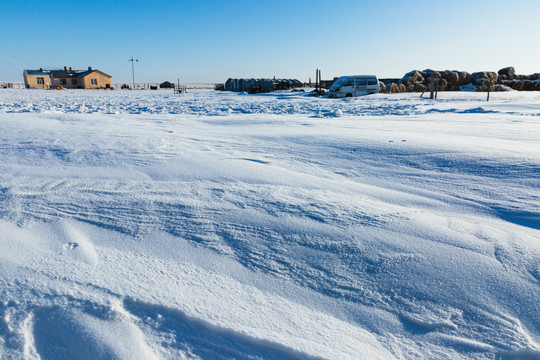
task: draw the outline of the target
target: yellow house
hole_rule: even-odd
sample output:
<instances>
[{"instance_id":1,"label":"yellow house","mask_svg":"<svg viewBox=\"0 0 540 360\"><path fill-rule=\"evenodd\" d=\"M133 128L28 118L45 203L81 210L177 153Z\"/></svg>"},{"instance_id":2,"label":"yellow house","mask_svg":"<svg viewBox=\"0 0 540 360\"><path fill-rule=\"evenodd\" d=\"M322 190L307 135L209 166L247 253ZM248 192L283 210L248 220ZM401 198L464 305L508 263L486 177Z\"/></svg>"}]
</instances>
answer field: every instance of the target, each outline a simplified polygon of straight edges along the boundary
<instances>
[{"instance_id":1,"label":"yellow house","mask_svg":"<svg viewBox=\"0 0 540 360\"><path fill-rule=\"evenodd\" d=\"M41 68L38 70L24 70L23 75L26 88L37 88L41 89L56 88L60 87L70 89L109 89L112 87L111 76L98 70L94 70L90 67L86 70L74 70L64 67L64 70L44 70Z\"/></svg>"}]
</instances>

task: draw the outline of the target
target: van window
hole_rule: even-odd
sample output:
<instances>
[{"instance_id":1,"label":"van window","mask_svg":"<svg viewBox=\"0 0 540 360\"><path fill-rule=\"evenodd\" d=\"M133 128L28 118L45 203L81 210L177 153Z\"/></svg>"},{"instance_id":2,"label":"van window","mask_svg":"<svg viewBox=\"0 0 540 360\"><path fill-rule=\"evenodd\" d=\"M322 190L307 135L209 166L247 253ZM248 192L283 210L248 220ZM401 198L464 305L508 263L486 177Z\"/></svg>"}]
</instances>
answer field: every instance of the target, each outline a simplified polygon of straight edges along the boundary
<instances>
[{"instance_id":1,"label":"van window","mask_svg":"<svg viewBox=\"0 0 540 360\"><path fill-rule=\"evenodd\" d=\"M377 85L377 79L371 78L369 78L368 81L368 85Z\"/></svg>"},{"instance_id":2,"label":"van window","mask_svg":"<svg viewBox=\"0 0 540 360\"><path fill-rule=\"evenodd\" d=\"M343 87L350 87L354 85L352 77L351 79L348 79L344 82Z\"/></svg>"},{"instance_id":3,"label":"van window","mask_svg":"<svg viewBox=\"0 0 540 360\"><path fill-rule=\"evenodd\" d=\"M335 85L337 87L341 86L346 79L346 77L342 77L338 78L334 83L333 86Z\"/></svg>"},{"instance_id":4,"label":"van window","mask_svg":"<svg viewBox=\"0 0 540 360\"><path fill-rule=\"evenodd\" d=\"M365 86L366 84L366 79L364 78L356 78L356 84L357 88L359 86Z\"/></svg>"}]
</instances>

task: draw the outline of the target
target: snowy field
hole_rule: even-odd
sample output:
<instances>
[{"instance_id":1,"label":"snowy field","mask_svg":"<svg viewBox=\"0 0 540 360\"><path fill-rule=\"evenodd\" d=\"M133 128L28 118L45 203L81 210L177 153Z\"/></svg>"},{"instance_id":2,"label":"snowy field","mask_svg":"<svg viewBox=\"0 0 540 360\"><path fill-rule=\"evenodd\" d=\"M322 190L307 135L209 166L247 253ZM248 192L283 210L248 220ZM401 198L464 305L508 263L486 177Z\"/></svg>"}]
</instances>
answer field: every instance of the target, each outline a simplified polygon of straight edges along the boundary
<instances>
[{"instance_id":1,"label":"snowy field","mask_svg":"<svg viewBox=\"0 0 540 360\"><path fill-rule=\"evenodd\" d=\"M439 93L439 99L420 98L418 94L380 95L351 99L320 99L297 93L254 95L198 90L180 96L166 91L51 91L9 89L0 91L0 359L523 359L540 359L540 93L492 93L489 103L481 93Z\"/></svg>"}]
</instances>

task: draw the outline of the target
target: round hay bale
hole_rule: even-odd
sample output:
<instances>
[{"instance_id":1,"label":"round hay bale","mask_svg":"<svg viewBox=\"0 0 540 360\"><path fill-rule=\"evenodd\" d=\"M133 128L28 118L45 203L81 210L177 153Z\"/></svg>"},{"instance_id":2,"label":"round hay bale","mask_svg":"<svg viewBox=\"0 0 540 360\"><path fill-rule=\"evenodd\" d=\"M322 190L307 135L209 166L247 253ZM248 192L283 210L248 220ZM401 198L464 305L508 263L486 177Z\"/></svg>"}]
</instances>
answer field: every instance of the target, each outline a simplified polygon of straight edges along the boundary
<instances>
[{"instance_id":1,"label":"round hay bale","mask_svg":"<svg viewBox=\"0 0 540 360\"><path fill-rule=\"evenodd\" d=\"M535 89L535 84L530 80L527 80L523 81L523 90L526 91L534 91Z\"/></svg>"},{"instance_id":2,"label":"round hay bale","mask_svg":"<svg viewBox=\"0 0 540 360\"><path fill-rule=\"evenodd\" d=\"M445 91L448 85L447 79L441 78L439 79L438 80L437 87L438 91Z\"/></svg>"},{"instance_id":3,"label":"round hay bale","mask_svg":"<svg viewBox=\"0 0 540 360\"><path fill-rule=\"evenodd\" d=\"M513 67L507 67L499 70L498 73L500 75L505 75L507 79L511 80L514 79L515 75L515 68Z\"/></svg>"},{"instance_id":4,"label":"round hay bale","mask_svg":"<svg viewBox=\"0 0 540 360\"><path fill-rule=\"evenodd\" d=\"M393 93L398 93L400 92L399 89L398 85L395 83L391 83L388 89L389 93L395 94Z\"/></svg>"},{"instance_id":5,"label":"round hay bale","mask_svg":"<svg viewBox=\"0 0 540 360\"><path fill-rule=\"evenodd\" d=\"M508 86L515 90L519 91L523 90L523 82L520 80L514 80L510 82L509 81Z\"/></svg>"},{"instance_id":6,"label":"round hay bale","mask_svg":"<svg viewBox=\"0 0 540 360\"><path fill-rule=\"evenodd\" d=\"M453 71L446 71L443 76L441 73L441 76L447 81L447 85L449 86L453 86L458 84L460 79L460 77L458 73Z\"/></svg>"},{"instance_id":7,"label":"round hay bale","mask_svg":"<svg viewBox=\"0 0 540 360\"><path fill-rule=\"evenodd\" d=\"M413 70L403 76L399 81L399 83L405 84L406 86L410 84L421 82L425 79L423 77L421 74L418 70Z\"/></svg>"},{"instance_id":8,"label":"round hay bale","mask_svg":"<svg viewBox=\"0 0 540 360\"><path fill-rule=\"evenodd\" d=\"M498 74L495 72L487 72L488 80L489 80L493 83L496 83L498 79Z\"/></svg>"},{"instance_id":9,"label":"round hay bale","mask_svg":"<svg viewBox=\"0 0 540 360\"><path fill-rule=\"evenodd\" d=\"M426 77L430 78L431 76L440 77L442 77L441 76L440 72L429 69L424 70Z\"/></svg>"},{"instance_id":10,"label":"round hay bale","mask_svg":"<svg viewBox=\"0 0 540 360\"><path fill-rule=\"evenodd\" d=\"M463 85L473 83L474 79L474 78L471 73L465 72L460 72L460 84Z\"/></svg>"},{"instance_id":11,"label":"round hay bale","mask_svg":"<svg viewBox=\"0 0 540 360\"><path fill-rule=\"evenodd\" d=\"M486 72L476 72L471 74L474 78L475 79L474 82L475 84L480 85L482 84L483 80L488 79L488 76Z\"/></svg>"},{"instance_id":12,"label":"round hay bale","mask_svg":"<svg viewBox=\"0 0 540 360\"><path fill-rule=\"evenodd\" d=\"M484 79L480 85L479 90L480 91L485 92L494 90L493 89L493 85L494 85L491 80L488 79Z\"/></svg>"},{"instance_id":13,"label":"round hay bale","mask_svg":"<svg viewBox=\"0 0 540 360\"><path fill-rule=\"evenodd\" d=\"M399 93L403 93L407 92L407 89L405 85L401 83L401 84L398 85L399 89Z\"/></svg>"}]
</instances>

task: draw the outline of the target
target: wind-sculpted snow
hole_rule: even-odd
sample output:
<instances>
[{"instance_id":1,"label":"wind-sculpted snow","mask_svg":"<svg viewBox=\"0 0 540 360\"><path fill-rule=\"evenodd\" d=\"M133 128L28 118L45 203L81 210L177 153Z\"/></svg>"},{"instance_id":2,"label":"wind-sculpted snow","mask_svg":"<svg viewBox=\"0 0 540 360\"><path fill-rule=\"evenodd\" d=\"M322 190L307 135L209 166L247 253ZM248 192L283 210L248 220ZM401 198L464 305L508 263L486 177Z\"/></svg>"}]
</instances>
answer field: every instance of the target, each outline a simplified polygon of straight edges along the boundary
<instances>
[{"instance_id":1,"label":"wind-sculpted snow","mask_svg":"<svg viewBox=\"0 0 540 360\"><path fill-rule=\"evenodd\" d=\"M254 96L206 91L177 95L166 92L65 92L13 90L0 92L0 204L0 359L66 358L99 359L260 358L268 359L533 358L540 356L540 205L540 109L537 94L498 93L488 102L479 94L443 94L447 98L432 101L415 94L336 100L289 93Z\"/></svg>"},{"instance_id":2,"label":"wind-sculpted snow","mask_svg":"<svg viewBox=\"0 0 540 360\"><path fill-rule=\"evenodd\" d=\"M252 95L241 93L206 91L191 91L181 95L175 94L171 91L153 91L133 93L129 91L120 91L110 92L86 90L72 90L68 92L46 92L37 90L13 90L3 92L0 98L0 113L38 113L93 114L145 114L158 115L163 114L209 116L227 116L235 114L302 115L317 117L332 117L346 115L373 116L406 115L430 113L497 113L502 109L476 103L475 107L459 108L451 105L463 105L456 102L456 98L460 100L467 100L465 104L471 100L469 94L454 93L441 95L441 102L448 105L441 109L437 103L433 108L430 98L420 98L418 94L411 100L411 95L374 95L370 97L341 99L315 98L306 93L287 93ZM512 101L516 96L511 94L496 94L505 101ZM483 94L474 95L475 100L485 99ZM538 109L532 109L539 115ZM535 97L528 95L528 100Z\"/></svg>"}]
</instances>

